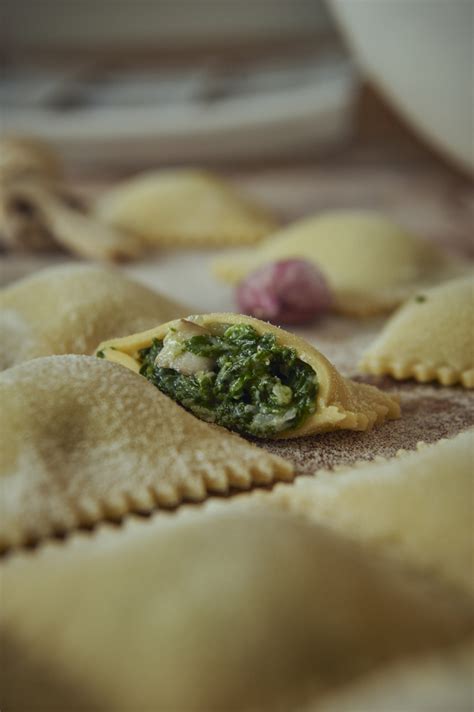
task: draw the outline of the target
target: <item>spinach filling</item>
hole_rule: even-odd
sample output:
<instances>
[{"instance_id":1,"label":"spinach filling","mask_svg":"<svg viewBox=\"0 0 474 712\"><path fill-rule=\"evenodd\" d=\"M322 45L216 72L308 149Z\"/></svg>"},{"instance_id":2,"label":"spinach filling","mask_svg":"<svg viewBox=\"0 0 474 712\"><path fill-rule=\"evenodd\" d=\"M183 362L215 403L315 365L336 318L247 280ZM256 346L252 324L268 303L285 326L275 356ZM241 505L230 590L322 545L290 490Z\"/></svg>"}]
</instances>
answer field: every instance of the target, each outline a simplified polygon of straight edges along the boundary
<instances>
[{"instance_id":1,"label":"spinach filling","mask_svg":"<svg viewBox=\"0 0 474 712\"><path fill-rule=\"evenodd\" d=\"M318 386L315 372L310 366L298 358L295 349L277 345L274 334L259 335L251 325L233 325L224 328L222 335L206 333L196 335L183 341L183 351L212 360L213 369L186 375L172 368L165 368L154 363L163 348L163 341L154 339L151 347L143 349L139 352L141 363L140 373L166 394L201 419L219 424L227 428L248 435L266 437L300 426L315 409Z\"/></svg>"}]
</instances>

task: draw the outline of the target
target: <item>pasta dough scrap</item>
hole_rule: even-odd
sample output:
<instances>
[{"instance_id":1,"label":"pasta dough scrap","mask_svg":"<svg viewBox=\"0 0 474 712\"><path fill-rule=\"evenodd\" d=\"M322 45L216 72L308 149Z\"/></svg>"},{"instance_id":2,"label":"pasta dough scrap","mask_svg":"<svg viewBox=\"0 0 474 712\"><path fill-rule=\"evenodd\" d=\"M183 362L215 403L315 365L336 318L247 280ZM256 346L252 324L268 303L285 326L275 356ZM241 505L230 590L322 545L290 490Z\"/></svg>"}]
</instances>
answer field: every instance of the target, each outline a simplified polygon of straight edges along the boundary
<instances>
[{"instance_id":1,"label":"pasta dough scrap","mask_svg":"<svg viewBox=\"0 0 474 712\"><path fill-rule=\"evenodd\" d=\"M356 382L342 376L330 362L316 349L303 339L280 328L251 317L228 313L191 316L185 319L213 331L224 325L246 324L251 326L260 334L274 334L278 344L295 350L299 359L310 365L316 373L318 385L316 400L316 410L297 428L278 433L275 438L291 438L340 429L358 430L365 431L388 420L400 417L400 406L397 398L382 391L371 385ZM140 350L150 346L154 339L163 339L170 329L179 329L179 319L144 332L102 343L97 349L105 358L111 360L124 359L120 362L137 372L140 367Z\"/></svg>"},{"instance_id":2,"label":"pasta dough scrap","mask_svg":"<svg viewBox=\"0 0 474 712\"><path fill-rule=\"evenodd\" d=\"M386 461L365 464L336 473L322 472L315 477L298 477L292 489L278 485L269 497L274 504L292 512L299 512L313 520L375 547L385 553L389 552L408 563L433 571L454 583L474 592L474 554L472 522L474 431L470 430L457 436Z\"/></svg>"},{"instance_id":3,"label":"pasta dough scrap","mask_svg":"<svg viewBox=\"0 0 474 712\"><path fill-rule=\"evenodd\" d=\"M149 328L159 320L175 318L188 312L189 308L127 278L117 271L93 266L68 264L47 269L7 287L0 291L0 370L36 357L68 353L90 353L101 339L128 333L132 330Z\"/></svg>"},{"instance_id":4,"label":"pasta dough scrap","mask_svg":"<svg viewBox=\"0 0 474 712\"><path fill-rule=\"evenodd\" d=\"M105 193L97 202L96 209L99 216L108 223L137 235L153 245L182 246L241 244L254 243L269 234L276 226L276 222L267 210L255 204L236 191L230 184L209 172L181 169L142 174Z\"/></svg>"},{"instance_id":5,"label":"pasta dough scrap","mask_svg":"<svg viewBox=\"0 0 474 712\"><path fill-rule=\"evenodd\" d=\"M227 492L230 486L247 490L252 484L268 484L279 478L290 479L294 473L291 465L224 430L204 423L191 416L142 378L122 367L93 357L69 355L37 359L4 371L0 376L0 400L3 404L0 425L2 459L0 473L0 549L39 540L56 532L65 532L109 518L119 518L131 511L150 511L158 505L175 506L184 500L200 501L206 498L208 492Z\"/></svg>"},{"instance_id":6,"label":"pasta dough scrap","mask_svg":"<svg viewBox=\"0 0 474 712\"><path fill-rule=\"evenodd\" d=\"M88 700L87 710L108 710L267 711L295 709L301 703L358 678L388 662L446 646L464 639L474 627L471 600L443 587L427 586L427 581L365 553L355 545L323 529L289 517L261 513L211 516L160 528L158 518L144 525L140 536L129 537L121 530L104 542L99 533L75 548L68 544L36 555L13 557L3 569L2 618L4 631L2 684L6 709L64 710L77 693ZM41 666L41 683L35 685L34 670Z\"/></svg>"},{"instance_id":7,"label":"pasta dough scrap","mask_svg":"<svg viewBox=\"0 0 474 712\"><path fill-rule=\"evenodd\" d=\"M421 382L436 380L447 387L458 383L467 388L474 388L474 282L472 276L455 280L421 293L406 303L387 323L379 335L363 356L360 366L363 371L374 374L388 374L397 379L413 378Z\"/></svg>"},{"instance_id":8,"label":"pasta dough scrap","mask_svg":"<svg viewBox=\"0 0 474 712\"><path fill-rule=\"evenodd\" d=\"M212 266L216 275L225 281L235 284L253 270L266 262L289 258L302 258L315 263L325 274L334 292L336 310L352 316L363 316L391 310L422 286L432 284L456 275L466 269L459 260L450 256L398 226L387 218L376 213L359 211L338 211L306 218L281 229L256 249L241 251L218 258Z\"/></svg>"}]
</instances>

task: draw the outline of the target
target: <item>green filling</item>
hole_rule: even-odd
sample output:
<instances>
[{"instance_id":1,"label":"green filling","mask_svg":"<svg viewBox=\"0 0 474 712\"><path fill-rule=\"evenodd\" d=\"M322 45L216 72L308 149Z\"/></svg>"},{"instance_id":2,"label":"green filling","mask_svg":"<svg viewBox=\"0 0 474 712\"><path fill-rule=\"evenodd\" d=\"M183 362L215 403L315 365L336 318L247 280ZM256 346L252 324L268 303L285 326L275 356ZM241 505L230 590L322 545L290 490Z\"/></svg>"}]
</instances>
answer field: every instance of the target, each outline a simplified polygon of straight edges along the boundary
<instances>
[{"instance_id":1,"label":"green filling","mask_svg":"<svg viewBox=\"0 0 474 712\"><path fill-rule=\"evenodd\" d=\"M213 371L201 371L192 375L185 375L171 368L165 368L155 365L155 359L163 347L163 342L155 339L150 347L140 351L141 366L140 373L166 394L198 417L209 422L215 422L229 429L259 437L269 437L279 432L297 428L315 411L318 386L315 372L309 365L299 359L294 349L277 345L274 334L259 335L254 328L248 325L235 325L227 327L222 335L201 334L191 337L184 342L184 349L198 356L212 358L215 365Z\"/></svg>"}]
</instances>

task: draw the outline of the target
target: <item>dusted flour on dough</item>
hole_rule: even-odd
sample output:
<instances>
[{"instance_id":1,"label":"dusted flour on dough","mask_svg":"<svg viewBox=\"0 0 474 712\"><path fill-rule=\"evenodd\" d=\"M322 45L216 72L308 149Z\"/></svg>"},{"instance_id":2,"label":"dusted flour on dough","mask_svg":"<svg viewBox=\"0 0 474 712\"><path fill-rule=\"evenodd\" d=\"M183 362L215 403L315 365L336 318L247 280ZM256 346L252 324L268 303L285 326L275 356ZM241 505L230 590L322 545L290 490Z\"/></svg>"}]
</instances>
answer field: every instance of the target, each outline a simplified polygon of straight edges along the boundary
<instances>
[{"instance_id":1,"label":"dusted flour on dough","mask_svg":"<svg viewBox=\"0 0 474 712\"><path fill-rule=\"evenodd\" d=\"M453 582L474 592L474 544L472 534L472 501L474 481L473 463L474 453L474 430L470 430L450 440L444 440L389 460L364 463L340 472L319 472L315 477L299 477L291 487L277 486L266 499L285 509L303 514L316 522L327 525L346 535L370 544L384 552L392 553L408 562L441 575Z\"/></svg>"},{"instance_id":2,"label":"dusted flour on dough","mask_svg":"<svg viewBox=\"0 0 474 712\"><path fill-rule=\"evenodd\" d=\"M100 531L71 547L70 542L34 554L11 557L4 568L2 591L2 623L8 634L2 645L2 695L7 709L50 710L69 709L71 698L88 710L164 710L285 712L382 667L386 663L455 643L469 635L474 623L471 599L434 584L428 591L425 580L365 553L362 549L330 532L292 517L272 514L261 512L188 517L179 515L180 525L173 525L171 516L163 526L159 517L135 527L133 537L121 529L104 539Z\"/></svg>"},{"instance_id":3,"label":"dusted flour on dough","mask_svg":"<svg viewBox=\"0 0 474 712\"><path fill-rule=\"evenodd\" d=\"M292 478L292 465L223 430L204 423L190 415L141 377L120 366L92 357L71 355L41 358L4 371L0 376L0 431L2 458L0 473L0 549L37 540L56 532L64 532L108 518L120 518L129 511L149 512L158 505L175 506L185 499L200 501L210 492L226 493L230 487L245 489L254 484L268 484L279 478Z\"/></svg>"},{"instance_id":4,"label":"dusted flour on dough","mask_svg":"<svg viewBox=\"0 0 474 712\"><path fill-rule=\"evenodd\" d=\"M128 333L132 330L148 328L161 319L175 318L188 312L189 308L125 277L120 272L99 267L82 265L65 265L46 269L0 290L0 370L36 357L68 353L91 353L100 340Z\"/></svg>"},{"instance_id":5,"label":"dusted flour on dough","mask_svg":"<svg viewBox=\"0 0 474 712\"><path fill-rule=\"evenodd\" d=\"M429 290L423 291L411 299L390 319L362 357L361 368L366 372L377 375L388 374L397 379L413 378L421 382L437 380L443 385L447 386L459 383L467 388L474 388L474 276L454 280Z\"/></svg>"}]
</instances>

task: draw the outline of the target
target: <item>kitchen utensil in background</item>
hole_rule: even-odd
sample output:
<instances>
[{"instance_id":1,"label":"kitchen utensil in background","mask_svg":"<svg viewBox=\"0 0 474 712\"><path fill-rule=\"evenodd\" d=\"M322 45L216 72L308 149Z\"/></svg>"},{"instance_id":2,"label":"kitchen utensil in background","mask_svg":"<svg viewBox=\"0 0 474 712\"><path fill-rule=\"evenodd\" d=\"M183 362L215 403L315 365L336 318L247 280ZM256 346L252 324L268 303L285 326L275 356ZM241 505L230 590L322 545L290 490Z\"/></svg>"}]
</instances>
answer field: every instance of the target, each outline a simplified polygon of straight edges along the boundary
<instances>
[{"instance_id":1,"label":"kitchen utensil in background","mask_svg":"<svg viewBox=\"0 0 474 712\"><path fill-rule=\"evenodd\" d=\"M0 101L3 106L3 125L6 130L36 135L50 142L60 150L65 160L77 163L94 162L110 165L134 163L144 166L164 162L245 159L302 153L310 146L328 146L347 137L352 129L351 110L356 83L350 62L340 53L330 52L323 56L258 62L242 70L229 64L214 67L207 62L178 69L79 70L45 69L37 73L29 69L19 69L12 75L0 79ZM29 92L30 85L36 86L36 91Z\"/></svg>"},{"instance_id":2,"label":"kitchen utensil in background","mask_svg":"<svg viewBox=\"0 0 474 712\"><path fill-rule=\"evenodd\" d=\"M421 136L462 168L474 170L474 3L470 0L329 0L336 18L365 74Z\"/></svg>"}]
</instances>

